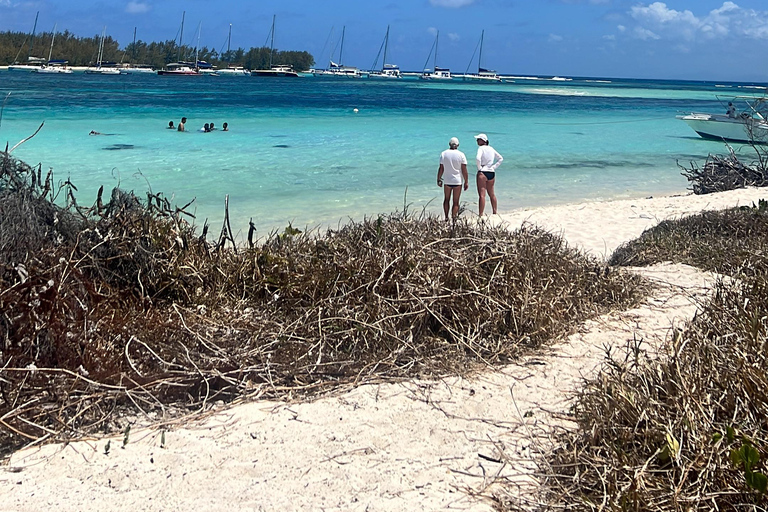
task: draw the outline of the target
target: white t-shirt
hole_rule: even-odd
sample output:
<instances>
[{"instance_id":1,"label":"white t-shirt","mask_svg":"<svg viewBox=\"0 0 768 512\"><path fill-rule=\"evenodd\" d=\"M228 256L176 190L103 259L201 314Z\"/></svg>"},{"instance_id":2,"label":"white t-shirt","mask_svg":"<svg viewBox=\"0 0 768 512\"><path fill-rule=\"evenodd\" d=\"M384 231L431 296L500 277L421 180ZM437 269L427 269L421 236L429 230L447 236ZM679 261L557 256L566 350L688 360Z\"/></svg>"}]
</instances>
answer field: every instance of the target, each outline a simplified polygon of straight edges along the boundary
<instances>
[{"instance_id":1,"label":"white t-shirt","mask_svg":"<svg viewBox=\"0 0 768 512\"><path fill-rule=\"evenodd\" d=\"M489 172L495 172L502 162L503 158L495 149L488 145L478 146L478 149L476 159L478 171ZM494 163L494 158L497 161Z\"/></svg>"},{"instance_id":2,"label":"white t-shirt","mask_svg":"<svg viewBox=\"0 0 768 512\"><path fill-rule=\"evenodd\" d=\"M462 164L467 165L467 160L465 154L457 149L447 149L440 154L440 163L443 167L444 172L442 177L445 185L461 185L463 181L461 168Z\"/></svg>"}]
</instances>

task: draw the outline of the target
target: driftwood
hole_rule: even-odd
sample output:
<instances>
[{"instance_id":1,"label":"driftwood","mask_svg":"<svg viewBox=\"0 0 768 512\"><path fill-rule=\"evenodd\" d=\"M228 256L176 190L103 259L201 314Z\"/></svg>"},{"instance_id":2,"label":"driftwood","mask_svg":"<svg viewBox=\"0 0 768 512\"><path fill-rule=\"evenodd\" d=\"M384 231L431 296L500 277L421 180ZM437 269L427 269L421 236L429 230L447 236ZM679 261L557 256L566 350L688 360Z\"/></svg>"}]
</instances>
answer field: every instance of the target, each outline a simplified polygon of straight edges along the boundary
<instances>
[{"instance_id":1,"label":"driftwood","mask_svg":"<svg viewBox=\"0 0 768 512\"><path fill-rule=\"evenodd\" d=\"M691 162L689 167L678 165L683 170L681 174L687 178L695 195L698 195L731 190L752 186L761 187L768 186L768 178L763 159L759 158L758 162L747 165L741 162L736 156L733 150L729 145L729 156L709 155L703 167L699 167L695 162ZM762 156L758 152L758 157Z\"/></svg>"}]
</instances>

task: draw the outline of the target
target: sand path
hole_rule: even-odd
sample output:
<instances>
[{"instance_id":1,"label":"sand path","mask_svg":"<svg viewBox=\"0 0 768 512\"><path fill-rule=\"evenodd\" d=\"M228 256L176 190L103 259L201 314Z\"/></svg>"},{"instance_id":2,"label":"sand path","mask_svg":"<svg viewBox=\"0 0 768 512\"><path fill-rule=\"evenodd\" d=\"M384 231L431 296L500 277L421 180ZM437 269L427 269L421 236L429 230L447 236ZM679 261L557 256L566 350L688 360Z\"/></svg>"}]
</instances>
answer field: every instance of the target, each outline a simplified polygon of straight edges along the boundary
<instances>
[{"instance_id":1,"label":"sand path","mask_svg":"<svg viewBox=\"0 0 768 512\"><path fill-rule=\"evenodd\" d=\"M402 511L427 510L493 510L492 504L479 494L524 502L535 499L534 457L556 428L568 426L567 413L570 401L585 377L592 376L602 363L609 345L617 354L640 339L645 347L659 346L670 336L670 328L690 319L714 278L684 265L663 265L637 270L656 284L653 294L639 307L586 322L575 334L544 352L507 367L470 378L367 385L308 403L254 402L224 408L168 431L134 428L124 448L122 436L19 451L0 471L0 510L35 511L54 508L59 511L228 510L319 510ZM616 246L663 219L697 211L751 203L768 195L754 189L697 197L673 197L565 206L515 212L501 218L512 226L527 220L562 234L569 242L595 255L609 254Z\"/></svg>"}]
</instances>

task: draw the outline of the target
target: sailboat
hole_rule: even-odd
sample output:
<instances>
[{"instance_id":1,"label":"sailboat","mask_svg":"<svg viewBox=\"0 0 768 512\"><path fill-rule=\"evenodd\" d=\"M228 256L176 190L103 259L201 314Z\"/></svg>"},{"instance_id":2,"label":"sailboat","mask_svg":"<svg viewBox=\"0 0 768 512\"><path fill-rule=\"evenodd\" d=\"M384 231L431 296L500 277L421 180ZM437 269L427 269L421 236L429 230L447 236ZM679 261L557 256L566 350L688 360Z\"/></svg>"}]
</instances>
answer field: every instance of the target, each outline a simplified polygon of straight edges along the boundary
<instances>
[{"instance_id":1,"label":"sailboat","mask_svg":"<svg viewBox=\"0 0 768 512\"><path fill-rule=\"evenodd\" d=\"M217 70L216 73L220 76L238 77L245 76L249 76L251 73L242 66L229 65L227 68ZM230 56L231 46L231 40L232 24L229 24L229 30L227 44L227 51L226 55Z\"/></svg>"},{"instance_id":2,"label":"sailboat","mask_svg":"<svg viewBox=\"0 0 768 512\"><path fill-rule=\"evenodd\" d=\"M37 21L38 23L39 10L36 15L28 51L27 62L26 64L19 63L18 58L23 48L23 44L19 51L13 64L9 65L7 69L10 71L22 71L33 72L42 67L45 63L45 59L40 57L33 57L32 53L35 36Z\"/></svg>"},{"instance_id":3,"label":"sailboat","mask_svg":"<svg viewBox=\"0 0 768 512\"><path fill-rule=\"evenodd\" d=\"M119 69L115 67L102 67L103 52L105 39L106 29L106 25L102 32L99 45L97 61L97 65L88 67L85 69L85 73L90 74L115 75L119 75L120 73Z\"/></svg>"},{"instance_id":4,"label":"sailboat","mask_svg":"<svg viewBox=\"0 0 768 512\"><path fill-rule=\"evenodd\" d=\"M384 52L381 70L375 70L381 50L381 48L377 57L372 66L372 71L370 71L369 76L371 78L397 79L402 77L399 66L387 63L387 55L390 27L388 26L383 43L382 44Z\"/></svg>"},{"instance_id":5,"label":"sailboat","mask_svg":"<svg viewBox=\"0 0 768 512\"><path fill-rule=\"evenodd\" d=\"M45 65L34 70L36 73L49 74L69 74L73 73L72 69L65 67L68 61L64 60L51 61L53 47L56 33L56 25L55 23L52 33L51 43L49 51L48 59Z\"/></svg>"},{"instance_id":6,"label":"sailboat","mask_svg":"<svg viewBox=\"0 0 768 512\"><path fill-rule=\"evenodd\" d=\"M300 75L289 65L273 65L274 47L275 23L275 16L274 14L270 34L271 41L270 46L270 60L269 64L270 68L265 70L251 70L251 76L264 77L297 77Z\"/></svg>"},{"instance_id":7,"label":"sailboat","mask_svg":"<svg viewBox=\"0 0 768 512\"><path fill-rule=\"evenodd\" d=\"M201 76L198 60L198 48L196 45L195 54L195 64L192 63L181 61L181 50L183 39L183 32L185 17L185 12L184 10L182 17L180 32L178 53L177 58L177 62L168 64L166 65L166 69L157 71L157 74L163 76ZM199 44L199 30L198 32L198 46Z\"/></svg>"},{"instance_id":8,"label":"sailboat","mask_svg":"<svg viewBox=\"0 0 768 512\"><path fill-rule=\"evenodd\" d=\"M120 68L120 74L155 74L156 72L154 68L150 65L144 64L135 64L136 56L136 37L137 29L135 26L134 30L133 45L133 63L126 65Z\"/></svg>"},{"instance_id":9,"label":"sailboat","mask_svg":"<svg viewBox=\"0 0 768 512\"><path fill-rule=\"evenodd\" d=\"M437 31L435 40L425 63L423 72L419 77L420 79L431 80L448 80L453 79L449 68L441 68L437 66L438 45L439 39L439 31ZM427 66L433 50L434 50L433 70L430 72Z\"/></svg>"},{"instance_id":10,"label":"sailboat","mask_svg":"<svg viewBox=\"0 0 768 512\"><path fill-rule=\"evenodd\" d=\"M456 75L464 80L477 81L489 81L500 82L501 79L494 70L487 69L482 67L482 57L484 34L484 29L481 33L481 37L479 43L478 70L477 74L471 74L467 72L463 75ZM474 53L467 68L467 71L474 57Z\"/></svg>"},{"instance_id":11,"label":"sailboat","mask_svg":"<svg viewBox=\"0 0 768 512\"><path fill-rule=\"evenodd\" d=\"M363 76L358 68L343 65L343 52L345 32L345 25L342 30L341 45L339 59L339 63L335 63L332 59L332 54L329 60L329 67L325 70L315 70L314 72L315 76L331 77L360 78Z\"/></svg>"}]
</instances>

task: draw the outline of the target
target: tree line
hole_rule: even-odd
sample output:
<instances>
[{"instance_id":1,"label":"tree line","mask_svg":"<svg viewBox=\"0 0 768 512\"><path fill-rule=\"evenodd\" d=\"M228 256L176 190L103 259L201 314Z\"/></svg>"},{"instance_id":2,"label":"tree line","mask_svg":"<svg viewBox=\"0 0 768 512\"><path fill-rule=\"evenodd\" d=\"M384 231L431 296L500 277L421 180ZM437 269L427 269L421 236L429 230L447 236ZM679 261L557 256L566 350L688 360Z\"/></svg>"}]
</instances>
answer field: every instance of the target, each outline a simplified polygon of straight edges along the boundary
<instances>
[{"instance_id":1,"label":"tree line","mask_svg":"<svg viewBox=\"0 0 768 512\"><path fill-rule=\"evenodd\" d=\"M51 51L52 32L36 34L34 38L24 32L0 32L0 65L9 65L15 63L26 63L29 57L37 57L47 59L50 51L52 60L67 60L71 66L85 66L96 63L101 36L97 35L92 37L79 37L67 31L56 33L53 46ZM195 48L188 45L180 45L174 40L159 42L148 42L140 41L132 42L121 49L119 43L109 36L105 36L104 42L102 62L148 65L159 68L176 61L195 61ZM248 69L268 69L270 64L270 47L253 47L247 50L242 48L221 52L204 47L198 49L198 60L208 62L217 67L232 65L242 66ZM314 64L314 58L307 51L285 51L275 50L271 56L272 65L289 65L298 70L309 70Z\"/></svg>"}]
</instances>

